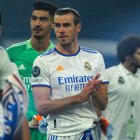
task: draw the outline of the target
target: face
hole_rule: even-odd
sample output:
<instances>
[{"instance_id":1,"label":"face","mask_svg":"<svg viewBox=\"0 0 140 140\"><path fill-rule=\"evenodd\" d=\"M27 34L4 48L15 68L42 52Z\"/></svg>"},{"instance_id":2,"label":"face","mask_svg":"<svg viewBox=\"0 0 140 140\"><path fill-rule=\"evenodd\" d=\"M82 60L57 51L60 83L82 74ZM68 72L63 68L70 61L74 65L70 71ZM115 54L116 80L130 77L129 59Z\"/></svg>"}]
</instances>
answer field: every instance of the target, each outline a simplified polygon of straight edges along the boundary
<instances>
[{"instance_id":1,"label":"face","mask_svg":"<svg viewBox=\"0 0 140 140\"><path fill-rule=\"evenodd\" d=\"M140 48L138 48L134 54L132 58L132 64L136 66L138 68L140 68Z\"/></svg>"},{"instance_id":2,"label":"face","mask_svg":"<svg viewBox=\"0 0 140 140\"><path fill-rule=\"evenodd\" d=\"M48 33L50 33L52 26L53 21L48 12L43 10L34 10L32 14L31 20L30 25L31 23L31 28L32 34L35 38L40 39L41 39L48 35Z\"/></svg>"},{"instance_id":3,"label":"face","mask_svg":"<svg viewBox=\"0 0 140 140\"><path fill-rule=\"evenodd\" d=\"M60 45L64 47L67 46L69 46L77 40L78 32L80 32L81 26L80 24L76 25L75 25L73 20L74 20L73 14L69 13L70 14L60 15L62 16L58 15L55 15L54 18L54 28L56 36Z\"/></svg>"}]
</instances>

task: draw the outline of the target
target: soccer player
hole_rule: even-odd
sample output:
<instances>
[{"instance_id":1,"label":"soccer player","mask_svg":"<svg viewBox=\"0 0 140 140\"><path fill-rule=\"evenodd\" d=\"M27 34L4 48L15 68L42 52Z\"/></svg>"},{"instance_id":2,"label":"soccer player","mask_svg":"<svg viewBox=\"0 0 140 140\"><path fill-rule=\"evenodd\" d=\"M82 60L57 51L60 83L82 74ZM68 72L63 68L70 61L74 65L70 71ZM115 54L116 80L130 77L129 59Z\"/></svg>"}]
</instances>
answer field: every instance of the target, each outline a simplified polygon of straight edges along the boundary
<instances>
[{"instance_id":1,"label":"soccer player","mask_svg":"<svg viewBox=\"0 0 140 140\"><path fill-rule=\"evenodd\" d=\"M42 1L38 1L33 4L33 9L30 23L31 25L31 30L32 34L31 35L31 39L25 41L21 43L14 44L10 47L7 50L7 51L12 62L16 63L17 66L21 77L23 80L28 90L29 96L29 106L27 114L27 118L28 118L31 136L31 139L34 140L46 140L46 134L41 134L38 130L38 125L37 121L33 120L32 119L33 116L37 114L34 103L33 96L31 88L30 79L31 75L32 67L33 62L36 57L46 51L54 47L54 45L50 40L50 36L51 30L53 26L53 17L56 10L57 9L55 5L49 2Z\"/></svg>"},{"instance_id":2,"label":"soccer player","mask_svg":"<svg viewBox=\"0 0 140 140\"><path fill-rule=\"evenodd\" d=\"M97 128L94 122L96 120L97 116L95 108L97 108L100 110L105 110L107 103L107 86L108 82L104 76L105 67L104 62L102 55L98 52L78 45L78 34L81 29L80 15L77 11L71 8L61 8L55 13L54 20L54 27L56 36L58 40L57 47L37 57L33 65L32 77L31 81L35 100L38 112L43 115L49 114L47 118L48 126L48 140L80 140L91 139L98 140Z\"/></svg>"},{"instance_id":3,"label":"soccer player","mask_svg":"<svg viewBox=\"0 0 140 140\"><path fill-rule=\"evenodd\" d=\"M114 127L113 137L112 140L139 140L139 138L136 138L136 132L139 136L140 132L137 132L139 123L140 113L139 109L140 107L140 55L140 36L138 35L126 35L119 43L117 47L117 55L120 62L120 64L109 68L106 70L106 74L109 80L108 93L108 97L109 99L107 108L104 115L113 125ZM104 139L103 137L102 140Z\"/></svg>"},{"instance_id":4,"label":"soccer player","mask_svg":"<svg viewBox=\"0 0 140 140\"><path fill-rule=\"evenodd\" d=\"M19 140L17 139L24 140L29 140L28 134L29 132L27 121L24 118L25 116L26 110L27 112L28 100L26 90L23 84L19 78L18 72L17 68L15 64L11 63L6 52L3 47L0 47L0 92L0 140ZM1 34L2 30L1 23L1 18L2 20L1 13L0 14L0 36ZM23 120L24 119L24 125L21 128L21 124ZM26 132L26 136L24 135Z\"/></svg>"}]
</instances>

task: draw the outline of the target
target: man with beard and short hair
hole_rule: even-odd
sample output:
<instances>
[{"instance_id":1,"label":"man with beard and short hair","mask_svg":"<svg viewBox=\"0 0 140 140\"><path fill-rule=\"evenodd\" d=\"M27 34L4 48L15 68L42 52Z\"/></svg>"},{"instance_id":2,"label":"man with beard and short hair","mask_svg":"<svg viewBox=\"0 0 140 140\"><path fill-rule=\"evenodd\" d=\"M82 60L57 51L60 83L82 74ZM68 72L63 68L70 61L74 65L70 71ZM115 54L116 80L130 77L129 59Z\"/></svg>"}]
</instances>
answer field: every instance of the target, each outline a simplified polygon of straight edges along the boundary
<instances>
[{"instance_id":1,"label":"man with beard and short hair","mask_svg":"<svg viewBox=\"0 0 140 140\"><path fill-rule=\"evenodd\" d=\"M113 136L112 140L139 140L138 136L139 136L140 133L138 129L139 125L140 113L139 109L140 107L140 59L140 37L139 35L131 34L133 35L128 35L124 36L117 46L117 55L120 62L120 64L111 67L107 69L105 73L109 80L108 93L108 103L106 111L103 114L112 124L114 128ZM102 136L102 140L107 139Z\"/></svg>"},{"instance_id":2,"label":"man with beard and short hair","mask_svg":"<svg viewBox=\"0 0 140 140\"><path fill-rule=\"evenodd\" d=\"M41 134L38 130L38 123L36 120L32 119L34 115L38 114L37 113L34 103L33 96L31 88L30 79L31 75L32 67L33 62L37 56L48 50L55 47L53 43L50 41L50 37L51 31L53 27L53 20L54 14L56 10L57 9L55 5L49 2L42 1L38 1L33 4L33 9L30 22L32 35L31 33L31 39L25 41L21 43L14 44L10 47L7 50L8 53L11 61L15 63L16 63L17 66L21 77L25 84L28 90L29 96L29 106L27 114L27 118L29 123L31 138L33 140L46 140L46 134Z\"/></svg>"}]
</instances>

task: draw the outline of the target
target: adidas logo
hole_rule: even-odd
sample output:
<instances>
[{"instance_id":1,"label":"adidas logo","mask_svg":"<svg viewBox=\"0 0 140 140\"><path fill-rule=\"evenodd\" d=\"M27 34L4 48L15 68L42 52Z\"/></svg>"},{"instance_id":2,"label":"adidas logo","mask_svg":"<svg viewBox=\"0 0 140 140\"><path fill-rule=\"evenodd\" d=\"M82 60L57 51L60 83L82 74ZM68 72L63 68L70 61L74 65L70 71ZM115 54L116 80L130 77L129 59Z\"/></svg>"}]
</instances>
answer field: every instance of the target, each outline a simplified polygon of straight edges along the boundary
<instances>
[{"instance_id":1,"label":"adidas logo","mask_svg":"<svg viewBox=\"0 0 140 140\"><path fill-rule=\"evenodd\" d=\"M61 71L65 69L61 66L58 66L56 69L56 71Z\"/></svg>"},{"instance_id":2,"label":"adidas logo","mask_svg":"<svg viewBox=\"0 0 140 140\"><path fill-rule=\"evenodd\" d=\"M23 64L19 66L18 69L19 70L25 70L26 69L24 65Z\"/></svg>"}]
</instances>

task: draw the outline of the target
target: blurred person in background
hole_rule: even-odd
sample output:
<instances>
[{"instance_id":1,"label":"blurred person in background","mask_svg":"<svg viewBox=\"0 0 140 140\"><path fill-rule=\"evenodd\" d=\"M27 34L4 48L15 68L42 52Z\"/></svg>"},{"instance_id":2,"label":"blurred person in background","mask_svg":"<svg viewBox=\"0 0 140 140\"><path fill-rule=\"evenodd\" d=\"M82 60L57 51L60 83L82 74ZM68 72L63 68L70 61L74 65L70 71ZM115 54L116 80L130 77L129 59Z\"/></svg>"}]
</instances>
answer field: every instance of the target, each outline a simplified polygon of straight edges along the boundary
<instances>
[{"instance_id":1,"label":"blurred person in background","mask_svg":"<svg viewBox=\"0 0 140 140\"><path fill-rule=\"evenodd\" d=\"M33 8L30 22L31 28L31 37L30 39L20 43L14 44L8 48L7 47L7 51L11 61L15 63L17 65L19 73L28 90L29 96L29 106L27 114L27 118L29 123L31 140L46 140L46 134L43 134L38 131L38 125L39 125L37 121L33 116L37 114L38 114L35 107L33 96L31 88L30 80L33 62L37 56L48 50L55 47L53 43L50 41L50 37L51 31L53 27L53 20L54 14L56 10L57 9L55 5L49 2L45 1L38 1L33 3Z\"/></svg>"},{"instance_id":2,"label":"blurred person in background","mask_svg":"<svg viewBox=\"0 0 140 140\"><path fill-rule=\"evenodd\" d=\"M140 110L139 112L140 104L140 36L138 35L126 35L126 36L122 38L117 47L117 55L120 62L120 64L116 66L111 67L106 70L106 76L107 76L109 80L108 93L108 103L106 111L103 114L112 124L114 128L113 136L112 140L140 140L138 138L140 134L140 132L138 132L138 127L140 116ZM102 136L101 140L104 140L103 136Z\"/></svg>"},{"instance_id":3,"label":"blurred person in background","mask_svg":"<svg viewBox=\"0 0 140 140\"><path fill-rule=\"evenodd\" d=\"M17 68L15 64L10 62L10 61L6 52L3 47L0 46L0 140L29 140L29 130L27 120L23 118L25 118L25 114L27 110L28 104L28 100L26 90L22 82L19 77ZM2 16L0 12L0 36L2 32L2 28L1 24ZM25 123L21 126L22 120Z\"/></svg>"}]
</instances>

